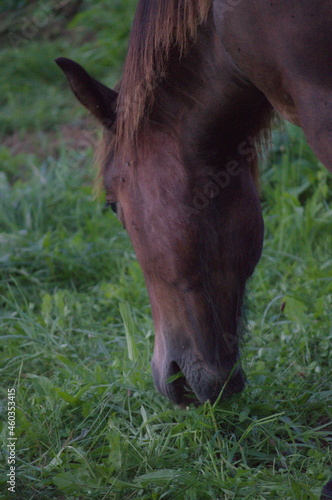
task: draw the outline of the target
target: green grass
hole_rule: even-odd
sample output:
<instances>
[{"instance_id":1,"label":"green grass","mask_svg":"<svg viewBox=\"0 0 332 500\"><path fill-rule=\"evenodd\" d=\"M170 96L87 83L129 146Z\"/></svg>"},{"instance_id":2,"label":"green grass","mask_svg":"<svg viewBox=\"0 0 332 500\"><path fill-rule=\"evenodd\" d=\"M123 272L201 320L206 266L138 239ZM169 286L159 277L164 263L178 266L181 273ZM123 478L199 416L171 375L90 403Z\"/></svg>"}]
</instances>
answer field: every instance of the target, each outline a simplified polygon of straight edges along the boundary
<instances>
[{"instance_id":1,"label":"green grass","mask_svg":"<svg viewBox=\"0 0 332 500\"><path fill-rule=\"evenodd\" d=\"M0 498L13 498L7 490L7 389L16 388L17 498L32 499L198 499L317 499L322 487L331 474L332 444L331 391L332 215L332 176L318 163L298 130L290 126L274 133L273 151L262 167L262 193L266 232L264 253L248 289L248 329L243 350L243 362L249 384L243 393L215 407L207 403L199 408L177 409L153 388L150 366L153 344L151 312L142 275L126 235L116 219L92 194L92 148L77 152L67 147L58 125L82 119L83 113L70 95L63 78L52 61L59 54L75 58L109 84L119 75L134 2L88 2L84 4L85 10L74 17L62 37L41 42L38 37L18 49L5 45L1 51L1 131L4 142L14 130L20 141L36 133L42 146L33 152L14 154L6 143L0 147L0 346L1 410L0 437L1 447ZM110 16L101 14L112 3Z\"/></svg>"}]
</instances>

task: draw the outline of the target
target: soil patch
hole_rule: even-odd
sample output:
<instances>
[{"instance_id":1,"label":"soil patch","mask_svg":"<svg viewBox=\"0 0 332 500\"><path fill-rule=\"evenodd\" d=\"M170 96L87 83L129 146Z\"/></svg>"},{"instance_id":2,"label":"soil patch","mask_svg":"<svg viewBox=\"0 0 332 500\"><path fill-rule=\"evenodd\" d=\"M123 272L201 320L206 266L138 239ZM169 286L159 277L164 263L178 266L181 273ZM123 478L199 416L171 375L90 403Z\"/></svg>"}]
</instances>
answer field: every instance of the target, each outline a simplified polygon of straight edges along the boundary
<instances>
[{"instance_id":1,"label":"soil patch","mask_svg":"<svg viewBox=\"0 0 332 500\"><path fill-rule=\"evenodd\" d=\"M95 123L90 120L80 120L73 123L60 125L56 130L45 132L40 131L28 133L23 133L19 131L6 137L2 140L2 144L9 149L14 156L20 154L34 154L40 158L50 157L48 156L58 157L60 153L64 149L71 149L77 152L83 151L95 147L98 142L98 128Z\"/></svg>"}]
</instances>

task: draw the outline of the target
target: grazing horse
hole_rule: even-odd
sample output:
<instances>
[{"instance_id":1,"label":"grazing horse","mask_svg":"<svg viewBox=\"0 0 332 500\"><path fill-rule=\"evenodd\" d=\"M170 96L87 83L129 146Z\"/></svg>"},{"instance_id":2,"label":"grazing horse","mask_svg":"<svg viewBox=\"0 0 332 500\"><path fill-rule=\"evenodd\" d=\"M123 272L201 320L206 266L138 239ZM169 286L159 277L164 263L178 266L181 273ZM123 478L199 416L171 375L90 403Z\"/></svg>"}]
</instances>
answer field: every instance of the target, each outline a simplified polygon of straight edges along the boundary
<instances>
[{"instance_id":1,"label":"grazing horse","mask_svg":"<svg viewBox=\"0 0 332 500\"><path fill-rule=\"evenodd\" d=\"M257 160L261 144L268 134L275 112L302 128L312 149L327 168L332 169L332 1L326 0L139 0L132 30L122 78L116 90L111 90L91 77L80 65L66 58L57 59L79 101L103 124L104 136L98 152L101 176L106 192L106 198L127 230L145 277L151 303L156 334L152 368L155 385L160 392L176 403L215 401L221 393L225 397L242 390L246 382L240 365L238 341L241 331L241 311L246 282L252 274L261 255L264 230L257 184Z\"/></svg>"}]
</instances>

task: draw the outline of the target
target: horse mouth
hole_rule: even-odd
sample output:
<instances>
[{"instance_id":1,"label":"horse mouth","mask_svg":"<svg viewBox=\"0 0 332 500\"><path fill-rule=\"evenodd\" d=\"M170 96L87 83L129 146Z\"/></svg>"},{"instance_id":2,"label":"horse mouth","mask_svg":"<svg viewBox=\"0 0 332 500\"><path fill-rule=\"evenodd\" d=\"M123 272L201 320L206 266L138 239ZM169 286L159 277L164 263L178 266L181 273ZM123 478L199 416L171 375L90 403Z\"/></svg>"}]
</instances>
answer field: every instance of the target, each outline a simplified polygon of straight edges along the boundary
<instances>
[{"instance_id":1,"label":"horse mouth","mask_svg":"<svg viewBox=\"0 0 332 500\"><path fill-rule=\"evenodd\" d=\"M222 400L226 399L234 394L243 391L245 384L245 378L242 369L239 367L234 368L226 377L220 374L212 373L203 368L192 370L182 369L178 363L172 361L169 365L163 382L153 362L152 364L153 374L156 387L159 391L177 405L181 407L186 407L190 405L197 406L204 403L209 400L213 405L218 399Z\"/></svg>"}]
</instances>

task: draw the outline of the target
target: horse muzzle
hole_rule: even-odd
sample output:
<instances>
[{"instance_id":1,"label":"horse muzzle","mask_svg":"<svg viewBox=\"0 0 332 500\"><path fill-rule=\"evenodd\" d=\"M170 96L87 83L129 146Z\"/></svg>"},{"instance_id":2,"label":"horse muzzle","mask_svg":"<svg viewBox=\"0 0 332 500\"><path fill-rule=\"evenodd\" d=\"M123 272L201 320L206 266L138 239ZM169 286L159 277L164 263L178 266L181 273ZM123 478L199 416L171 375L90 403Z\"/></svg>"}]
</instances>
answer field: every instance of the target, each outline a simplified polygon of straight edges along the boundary
<instances>
[{"instance_id":1,"label":"horse muzzle","mask_svg":"<svg viewBox=\"0 0 332 500\"><path fill-rule=\"evenodd\" d=\"M243 390L245 386L245 377L239 362L232 363L232 367L227 366L230 362L225 362L223 367L212 368L200 360L192 359L188 353L179 358L173 359L172 358L166 359L160 362L154 355L152 362L152 371L155 385L158 391L175 403L180 406L186 406L190 404L199 405L209 400L213 404L218 398L225 399Z\"/></svg>"}]
</instances>

